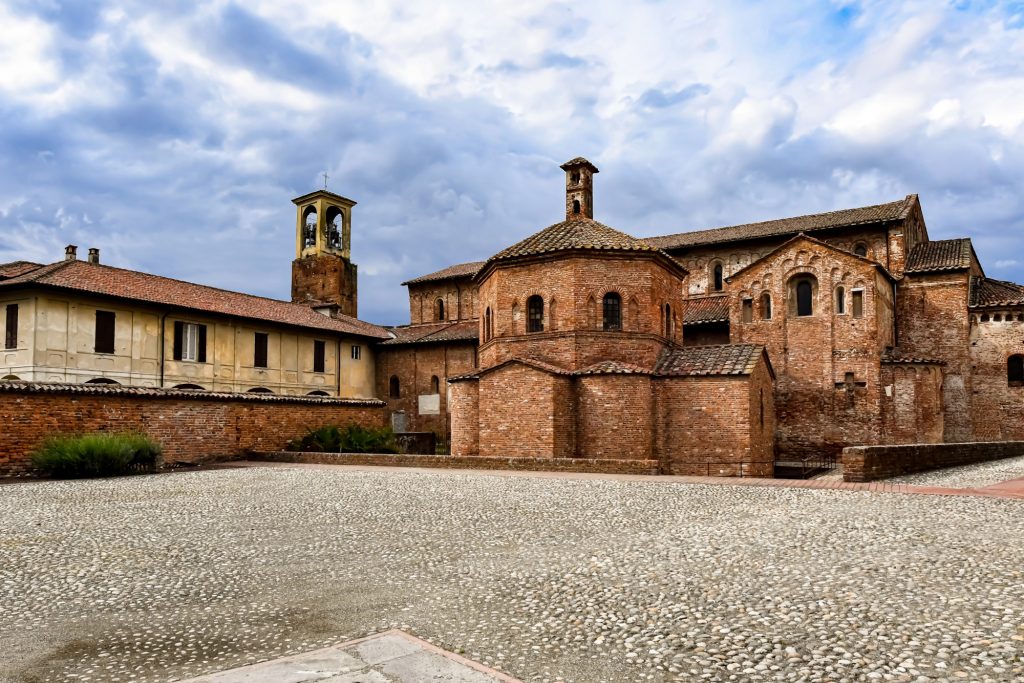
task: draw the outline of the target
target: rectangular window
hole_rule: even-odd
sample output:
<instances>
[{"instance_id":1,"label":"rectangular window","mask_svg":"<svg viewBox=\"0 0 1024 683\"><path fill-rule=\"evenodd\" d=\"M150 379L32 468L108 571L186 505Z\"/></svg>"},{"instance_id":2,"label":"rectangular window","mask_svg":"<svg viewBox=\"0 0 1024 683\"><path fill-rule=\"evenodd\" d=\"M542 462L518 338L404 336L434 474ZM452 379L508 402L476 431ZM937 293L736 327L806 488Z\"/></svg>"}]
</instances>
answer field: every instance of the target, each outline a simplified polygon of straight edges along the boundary
<instances>
[{"instance_id":1,"label":"rectangular window","mask_svg":"<svg viewBox=\"0 0 1024 683\"><path fill-rule=\"evenodd\" d=\"M254 339L254 367L261 368L268 368L268 334L264 333L256 332Z\"/></svg>"},{"instance_id":2,"label":"rectangular window","mask_svg":"<svg viewBox=\"0 0 1024 683\"><path fill-rule=\"evenodd\" d=\"M19 304L8 304L6 308L5 349L13 349L17 348L18 342L18 322Z\"/></svg>"},{"instance_id":3,"label":"rectangular window","mask_svg":"<svg viewBox=\"0 0 1024 683\"><path fill-rule=\"evenodd\" d=\"M743 299L742 302L742 322L747 323L752 322L753 316L753 301L750 299Z\"/></svg>"},{"instance_id":4,"label":"rectangular window","mask_svg":"<svg viewBox=\"0 0 1024 683\"><path fill-rule=\"evenodd\" d=\"M174 339L173 356L174 360L179 360L206 363L206 356L207 326L199 324L180 321L174 321Z\"/></svg>"},{"instance_id":5,"label":"rectangular window","mask_svg":"<svg viewBox=\"0 0 1024 683\"><path fill-rule=\"evenodd\" d=\"M852 290L852 313L853 317L858 318L862 317L863 315L864 294L863 290Z\"/></svg>"},{"instance_id":6,"label":"rectangular window","mask_svg":"<svg viewBox=\"0 0 1024 683\"><path fill-rule=\"evenodd\" d=\"M95 345L94 349L96 353L114 354L115 350L115 312L97 310L95 316Z\"/></svg>"},{"instance_id":7,"label":"rectangular window","mask_svg":"<svg viewBox=\"0 0 1024 683\"><path fill-rule=\"evenodd\" d=\"M326 341L316 340L314 341L313 356L313 371L319 373L325 372L325 359Z\"/></svg>"},{"instance_id":8,"label":"rectangular window","mask_svg":"<svg viewBox=\"0 0 1024 683\"><path fill-rule=\"evenodd\" d=\"M352 345L351 348L351 358L354 360L359 360L361 357L361 345Z\"/></svg>"}]
</instances>

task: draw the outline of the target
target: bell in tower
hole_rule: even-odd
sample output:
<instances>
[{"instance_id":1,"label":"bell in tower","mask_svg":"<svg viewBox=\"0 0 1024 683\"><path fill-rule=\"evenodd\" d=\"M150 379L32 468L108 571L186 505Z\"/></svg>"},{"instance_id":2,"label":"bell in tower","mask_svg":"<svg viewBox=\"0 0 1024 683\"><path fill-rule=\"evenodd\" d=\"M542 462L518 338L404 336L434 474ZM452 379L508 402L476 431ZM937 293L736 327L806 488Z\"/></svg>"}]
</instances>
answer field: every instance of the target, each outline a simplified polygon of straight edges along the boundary
<instances>
[{"instance_id":1,"label":"bell in tower","mask_svg":"<svg viewBox=\"0 0 1024 683\"><path fill-rule=\"evenodd\" d=\"M296 257L292 265L292 302L324 307L352 317L357 316L357 266L350 261L351 211L357 202L326 190L318 190L292 200L297 208L296 237Z\"/></svg>"},{"instance_id":2,"label":"bell in tower","mask_svg":"<svg viewBox=\"0 0 1024 683\"><path fill-rule=\"evenodd\" d=\"M571 220L584 218L593 219L593 175L600 171L595 166L585 158L577 157L560 166L566 173L566 219Z\"/></svg>"}]
</instances>

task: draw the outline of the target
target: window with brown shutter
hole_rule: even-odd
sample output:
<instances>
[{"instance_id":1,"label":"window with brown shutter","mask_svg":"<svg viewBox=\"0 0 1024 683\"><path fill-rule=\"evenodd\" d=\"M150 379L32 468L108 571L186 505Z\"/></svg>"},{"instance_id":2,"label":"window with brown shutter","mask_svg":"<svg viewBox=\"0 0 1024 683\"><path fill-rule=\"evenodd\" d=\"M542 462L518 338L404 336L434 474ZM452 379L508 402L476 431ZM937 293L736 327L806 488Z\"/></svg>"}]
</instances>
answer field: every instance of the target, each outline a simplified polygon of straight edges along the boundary
<instances>
[{"instance_id":1,"label":"window with brown shutter","mask_svg":"<svg viewBox=\"0 0 1024 683\"><path fill-rule=\"evenodd\" d=\"M325 356L326 342L321 340L314 340L313 359L313 371L319 373L325 372Z\"/></svg>"},{"instance_id":2,"label":"window with brown shutter","mask_svg":"<svg viewBox=\"0 0 1024 683\"><path fill-rule=\"evenodd\" d=\"M255 332L254 366L258 368L268 368L268 333Z\"/></svg>"},{"instance_id":3,"label":"window with brown shutter","mask_svg":"<svg viewBox=\"0 0 1024 683\"><path fill-rule=\"evenodd\" d=\"M97 310L95 318L95 345L94 349L96 353L114 354L115 350L115 312Z\"/></svg>"},{"instance_id":4,"label":"window with brown shutter","mask_svg":"<svg viewBox=\"0 0 1024 683\"><path fill-rule=\"evenodd\" d=\"M5 349L16 349L18 344L18 324L19 304L8 304L6 308Z\"/></svg>"}]
</instances>

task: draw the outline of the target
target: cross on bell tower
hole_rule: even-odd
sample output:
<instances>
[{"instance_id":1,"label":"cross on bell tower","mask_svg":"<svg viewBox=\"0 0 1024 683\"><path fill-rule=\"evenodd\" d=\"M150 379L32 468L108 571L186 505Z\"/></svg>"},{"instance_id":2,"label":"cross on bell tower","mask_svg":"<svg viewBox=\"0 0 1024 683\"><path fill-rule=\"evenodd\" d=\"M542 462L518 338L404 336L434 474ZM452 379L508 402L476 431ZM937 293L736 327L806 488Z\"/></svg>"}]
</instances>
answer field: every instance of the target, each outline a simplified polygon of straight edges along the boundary
<instances>
[{"instance_id":1,"label":"cross on bell tower","mask_svg":"<svg viewBox=\"0 0 1024 683\"><path fill-rule=\"evenodd\" d=\"M296 258L292 265L292 301L325 308L355 317L357 312L357 266L351 262L351 213L356 201L326 190L327 175L324 174L325 189L315 191L293 199L297 209L296 232Z\"/></svg>"},{"instance_id":2,"label":"cross on bell tower","mask_svg":"<svg viewBox=\"0 0 1024 683\"><path fill-rule=\"evenodd\" d=\"M593 219L593 175L600 171L595 166L585 158L577 157L560 166L566 173L566 220L574 220L584 218Z\"/></svg>"}]
</instances>

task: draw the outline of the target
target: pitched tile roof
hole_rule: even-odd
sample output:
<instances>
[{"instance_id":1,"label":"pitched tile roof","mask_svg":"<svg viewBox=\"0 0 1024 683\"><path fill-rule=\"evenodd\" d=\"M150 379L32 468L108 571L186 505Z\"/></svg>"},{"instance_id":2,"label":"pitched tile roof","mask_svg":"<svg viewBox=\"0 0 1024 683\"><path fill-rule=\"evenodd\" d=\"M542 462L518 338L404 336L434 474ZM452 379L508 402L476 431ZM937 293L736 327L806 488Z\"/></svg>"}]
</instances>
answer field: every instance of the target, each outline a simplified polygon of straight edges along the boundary
<instances>
[{"instance_id":1,"label":"pitched tile roof","mask_svg":"<svg viewBox=\"0 0 1024 683\"><path fill-rule=\"evenodd\" d=\"M477 273L484 264L484 260L452 265L438 271L411 279L402 283L404 285L458 278L471 277Z\"/></svg>"},{"instance_id":2,"label":"pitched tile roof","mask_svg":"<svg viewBox=\"0 0 1024 683\"><path fill-rule=\"evenodd\" d=\"M711 244L785 235L864 224L905 219L918 200L917 195L909 195L904 199L889 203L740 225L687 232L663 236L644 238L646 242L662 249L670 250Z\"/></svg>"},{"instance_id":3,"label":"pitched tile roof","mask_svg":"<svg viewBox=\"0 0 1024 683\"><path fill-rule=\"evenodd\" d=\"M0 281L0 288L22 285L36 285L63 289L206 313L218 314L346 334L375 338L389 338L388 333L381 327L347 316L328 317L305 305L234 292L145 273L75 260L56 262L7 280Z\"/></svg>"},{"instance_id":4,"label":"pitched tile roof","mask_svg":"<svg viewBox=\"0 0 1024 683\"><path fill-rule=\"evenodd\" d=\"M659 249L644 241L630 236L615 229L585 217L580 217L554 224L501 251L490 258L487 263L495 261L524 256L537 255L552 252L574 250L605 250L651 252L658 253Z\"/></svg>"},{"instance_id":5,"label":"pitched tile roof","mask_svg":"<svg viewBox=\"0 0 1024 683\"><path fill-rule=\"evenodd\" d=\"M918 243L913 247L907 259L905 272L911 273L970 269L973 251L972 243L968 237L959 239L939 240Z\"/></svg>"},{"instance_id":6,"label":"pitched tile roof","mask_svg":"<svg viewBox=\"0 0 1024 683\"><path fill-rule=\"evenodd\" d=\"M379 406L385 403L378 399L345 398L310 396L298 396L267 393L243 393L144 387L110 384L80 384L49 382L33 382L0 380L0 393L38 393L92 395L120 395L143 396L159 398L190 399L213 401L234 401L292 403L322 403Z\"/></svg>"},{"instance_id":7,"label":"pitched tile roof","mask_svg":"<svg viewBox=\"0 0 1024 683\"><path fill-rule=\"evenodd\" d=\"M664 352L655 368L655 374L663 376L735 375L750 375L764 354L764 346L752 344L728 344L721 345L698 346L678 348Z\"/></svg>"},{"instance_id":8,"label":"pitched tile roof","mask_svg":"<svg viewBox=\"0 0 1024 683\"><path fill-rule=\"evenodd\" d=\"M725 295L717 295L715 296L697 297L684 300L683 305L683 325L691 325L729 321L729 297Z\"/></svg>"},{"instance_id":9,"label":"pitched tile roof","mask_svg":"<svg viewBox=\"0 0 1024 683\"><path fill-rule=\"evenodd\" d=\"M8 263L0 264L0 280L8 279L19 276L41 267L41 264L25 261L16 261Z\"/></svg>"},{"instance_id":10,"label":"pitched tile roof","mask_svg":"<svg viewBox=\"0 0 1024 683\"><path fill-rule=\"evenodd\" d=\"M389 332L395 336L391 339L385 340L381 345L395 346L413 344L440 343L454 341L477 341L479 337L479 323L475 320L452 323L437 323L431 324L388 328Z\"/></svg>"},{"instance_id":11,"label":"pitched tile roof","mask_svg":"<svg viewBox=\"0 0 1024 683\"><path fill-rule=\"evenodd\" d=\"M607 360L596 363L586 368L575 371L573 374L578 376L612 374L637 374L648 375L652 374L651 370L643 368L639 366L628 363L612 360Z\"/></svg>"},{"instance_id":12,"label":"pitched tile roof","mask_svg":"<svg viewBox=\"0 0 1024 683\"><path fill-rule=\"evenodd\" d=\"M1011 282L979 277L971 278L970 307L1012 306L1024 305L1024 286Z\"/></svg>"}]
</instances>

